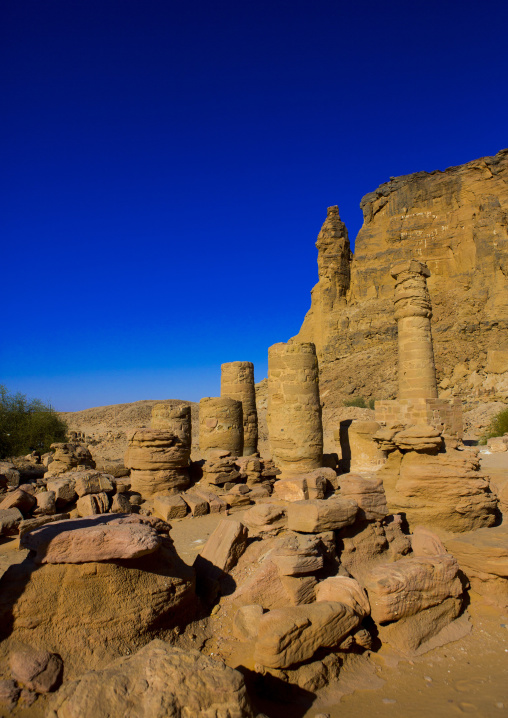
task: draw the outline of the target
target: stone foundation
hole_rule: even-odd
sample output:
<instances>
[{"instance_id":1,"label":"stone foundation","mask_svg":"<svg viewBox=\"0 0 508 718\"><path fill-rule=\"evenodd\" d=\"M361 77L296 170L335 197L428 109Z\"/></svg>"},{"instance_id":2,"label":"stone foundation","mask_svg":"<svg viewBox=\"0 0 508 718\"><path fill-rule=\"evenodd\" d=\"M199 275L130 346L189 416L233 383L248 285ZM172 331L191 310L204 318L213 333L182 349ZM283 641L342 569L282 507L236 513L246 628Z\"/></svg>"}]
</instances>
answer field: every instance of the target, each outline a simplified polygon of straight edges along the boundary
<instances>
[{"instance_id":1,"label":"stone foundation","mask_svg":"<svg viewBox=\"0 0 508 718\"><path fill-rule=\"evenodd\" d=\"M385 426L404 425L414 425L427 424L433 426L445 435L452 436L461 440L463 435L462 402L458 398L447 400L435 398L426 398L424 399L404 399L375 401L375 421Z\"/></svg>"}]
</instances>

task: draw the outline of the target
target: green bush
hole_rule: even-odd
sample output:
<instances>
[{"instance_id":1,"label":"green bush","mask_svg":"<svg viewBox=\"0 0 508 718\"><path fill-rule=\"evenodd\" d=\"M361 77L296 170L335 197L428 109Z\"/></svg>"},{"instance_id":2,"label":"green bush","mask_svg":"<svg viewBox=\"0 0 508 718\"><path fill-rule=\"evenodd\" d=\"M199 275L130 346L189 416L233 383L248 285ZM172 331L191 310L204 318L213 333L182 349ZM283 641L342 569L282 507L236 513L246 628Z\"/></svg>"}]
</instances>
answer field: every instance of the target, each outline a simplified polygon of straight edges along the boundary
<instances>
[{"instance_id":1,"label":"green bush","mask_svg":"<svg viewBox=\"0 0 508 718\"><path fill-rule=\"evenodd\" d=\"M11 395L5 387L0 385L0 460L7 457L24 455L34 451L47 452L50 444L56 441L65 441L67 429L65 422L60 419L50 404L46 404L37 399L29 399L24 395L19 393Z\"/></svg>"},{"instance_id":2,"label":"green bush","mask_svg":"<svg viewBox=\"0 0 508 718\"><path fill-rule=\"evenodd\" d=\"M493 417L485 435L481 438L479 443L485 444L489 438L494 437L502 436L506 433L508 433L508 408L498 413Z\"/></svg>"},{"instance_id":3,"label":"green bush","mask_svg":"<svg viewBox=\"0 0 508 718\"><path fill-rule=\"evenodd\" d=\"M375 399L370 398L367 402L364 397L357 397L350 400L345 400L343 405L347 407L368 408L373 410L375 405Z\"/></svg>"}]
</instances>

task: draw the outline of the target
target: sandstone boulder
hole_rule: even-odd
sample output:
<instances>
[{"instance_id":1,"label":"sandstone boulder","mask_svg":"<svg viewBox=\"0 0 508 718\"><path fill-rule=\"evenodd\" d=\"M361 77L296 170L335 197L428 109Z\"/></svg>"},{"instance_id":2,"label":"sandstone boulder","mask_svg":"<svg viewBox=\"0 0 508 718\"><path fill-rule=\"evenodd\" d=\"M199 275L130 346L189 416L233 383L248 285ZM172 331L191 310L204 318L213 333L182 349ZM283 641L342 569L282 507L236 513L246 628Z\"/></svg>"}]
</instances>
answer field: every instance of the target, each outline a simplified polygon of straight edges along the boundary
<instances>
[{"instance_id":1,"label":"sandstone boulder","mask_svg":"<svg viewBox=\"0 0 508 718\"><path fill-rule=\"evenodd\" d=\"M331 549L329 533L307 536L300 534L289 532L278 537L255 542L249 545L232 575L237 587L230 599L235 606L258 604L268 610L289 605L293 606L310 603L315 600L315 588L317 580L314 574L319 571L330 557Z\"/></svg>"},{"instance_id":2,"label":"sandstone boulder","mask_svg":"<svg viewBox=\"0 0 508 718\"><path fill-rule=\"evenodd\" d=\"M8 492L0 503L0 511L10 509L16 508L25 516L30 513L36 502L35 497L31 494L20 489L16 489L13 491Z\"/></svg>"},{"instance_id":3,"label":"sandstone boulder","mask_svg":"<svg viewBox=\"0 0 508 718\"><path fill-rule=\"evenodd\" d=\"M246 511L243 516L243 523L248 527L250 537L258 537L265 538L270 536L274 536L287 526L287 512L285 507L275 504L267 503L265 504L259 504Z\"/></svg>"},{"instance_id":4,"label":"sandstone boulder","mask_svg":"<svg viewBox=\"0 0 508 718\"><path fill-rule=\"evenodd\" d=\"M411 544L414 557L415 556L439 556L447 553L446 549L440 538L436 534L426 527L420 526L413 527L413 532L411 536Z\"/></svg>"},{"instance_id":5,"label":"sandstone boulder","mask_svg":"<svg viewBox=\"0 0 508 718\"><path fill-rule=\"evenodd\" d=\"M20 539L27 533L33 530L41 527L49 523L66 520L70 518L70 514L63 512L63 513L51 515L45 515L34 518L21 521L19 525L19 533Z\"/></svg>"},{"instance_id":6,"label":"sandstone boulder","mask_svg":"<svg viewBox=\"0 0 508 718\"><path fill-rule=\"evenodd\" d=\"M19 524L23 521L23 516L18 508L0 509L0 535L9 535L18 533L19 529Z\"/></svg>"},{"instance_id":7,"label":"sandstone boulder","mask_svg":"<svg viewBox=\"0 0 508 718\"><path fill-rule=\"evenodd\" d=\"M111 513L131 513L132 509L128 496L124 493L118 493L113 496L110 509Z\"/></svg>"},{"instance_id":8,"label":"sandstone boulder","mask_svg":"<svg viewBox=\"0 0 508 718\"><path fill-rule=\"evenodd\" d=\"M141 523L131 523L129 519L124 519L115 517L108 521L104 516L91 519L84 518L52 523L27 534L20 540L20 546L36 552L34 559L36 563L80 563L137 558L156 551L161 546L161 539L155 530L148 525Z\"/></svg>"},{"instance_id":9,"label":"sandstone boulder","mask_svg":"<svg viewBox=\"0 0 508 718\"><path fill-rule=\"evenodd\" d=\"M194 565L198 581L198 587L208 594L214 594L218 588L217 583L237 562L239 558L245 551L248 533L246 527L240 522L225 519L220 522L210 536L202 550L195 560Z\"/></svg>"},{"instance_id":10,"label":"sandstone boulder","mask_svg":"<svg viewBox=\"0 0 508 718\"><path fill-rule=\"evenodd\" d=\"M379 637L383 643L387 643L403 654L410 656L416 653L424 652L425 644L446 628L459 616L462 608L462 602L460 598L450 597L437 604L412 615L403 617L399 620L383 625L378 626ZM450 638L444 641L455 640L464 636L464 628L456 626L456 631L450 633Z\"/></svg>"},{"instance_id":11,"label":"sandstone boulder","mask_svg":"<svg viewBox=\"0 0 508 718\"><path fill-rule=\"evenodd\" d=\"M77 494L75 488L75 478L67 475L65 476L60 475L59 479L50 479L47 483L47 490L54 492L57 509L60 509L77 498Z\"/></svg>"},{"instance_id":12,"label":"sandstone boulder","mask_svg":"<svg viewBox=\"0 0 508 718\"><path fill-rule=\"evenodd\" d=\"M294 502L288 505L288 528L292 530L307 533L317 533L330 530L335 530L354 523L358 508L356 501L334 497L327 500L314 500Z\"/></svg>"},{"instance_id":13,"label":"sandstone boulder","mask_svg":"<svg viewBox=\"0 0 508 718\"><path fill-rule=\"evenodd\" d=\"M318 583L315 590L316 602L323 602L331 601L341 603L352 608L355 613L361 618L370 614L370 606L368 598L364 590L355 579L343 576L333 576L326 579Z\"/></svg>"},{"instance_id":14,"label":"sandstone boulder","mask_svg":"<svg viewBox=\"0 0 508 718\"><path fill-rule=\"evenodd\" d=\"M239 608L235 615L233 623L233 632L236 638L241 641L252 641L257 637L260 620L263 614L263 608L258 605L247 605Z\"/></svg>"},{"instance_id":15,"label":"sandstone boulder","mask_svg":"<svg viewBox=\"0 0 508 718\"><path fill-rule=\"evenodd\" d=\"M34 514L39 515L52 515L56 514L56 499L54 491L43 491L36 494L35 496L37 504L37 508L34 510Z\"/></svg>"},{"instance_id":16,"label":"sandstone boulder","mask_svg":"<svg viewBox=\"0 0 508 718\"><path fill-rule=\"evenodd\" d=\"M63 663L60 656L44 650L26 649L11 654L10 659L11 674L14 679L30 690L40 693L47 693L56 689L60 680L63 667Z\"/></svg>"},{"instance_id":17,"label":"sandstone boulder","mask_svg":"<svg viewBox=\"0 0 508 718\"><path fill-rule=\"evenodd\" d=\"M433 557L406 557L394 563L376 566L364 580L364 586L367 591L371 607L371 614L374 620L379 623L399 620L404 617L414 615L423 610L441 603L449 597L457 598L462 595L463 589L458 573L458 563L452 556L447 554Z\"/></svg>"},{"instance_id":18,"label":"sandstone boulder","mask_svg":"<svg viewBox=\"0 0 508 718\"><path fill-rule=\"evenodd\" d=\"M104 492L109 493L114 491L115 486L110 477L104 474L97 472L88 472L82 474L76 478L75 485L75 490L79 497L80 497L90 494L94 494Z\"/></svg>"},{"instance_id":19,"label":"sandstone boulder","mask_svg":"<svg viewBox=\"0 0 508 718\"><path fill-rule=\"evenodd\" d=\"M353 576L363 585L363 578L377 565L397 561L411 552L411 544L408 538L402 532L400 523L394 520L390 522L358 522L341 530L337 535L337 546L340 552L340 558L341 568Z\"/></svg>"},{"instance_id":20,"label":"sandstone boulder","mask_svg":"<svg viewBox=\"0 0 508 718\"><path fill-rule=\"evenodd\" d=\"M49 463L46 475L47 477L59 475L75 468L82 467L95 469L95 463L90 452L86 447L79 443L54 443L49 447L54 451L53 460Z\"/></svg>"},{"instance_id":21,"label":"sandstone boulder","mask_svg":"<svg viewBox=\"0 0 508 718\"><path fill-rule=\"evenodd\" d=\"M327 481L318 470L308 473L302 476L294 477L289 477L276 481L273 486L273 493L274 499L285 501L298 501L312 499L324 499L327 488Z\"/></svg>"},{"instance_id":22,"label":"sandstone boulder","mask_svg":"<svg viewBox=\"0 0 508 718\"><path fill-rule=\"evenodd\" d=\"M340 494L341 497L355 501L358 506L357 518L360 520L376 520L384 518L388 513L388 509L384 490L382 480L378 478L361 476L356 474L349 473L339 476Z\"/></svg>"},{"instance_id":23,"label":"sandstone boulder","mask_svg":"<svg viewBox=\"0 0 508 718\"><path fill-rule=\"evenodd\" d=\"M455 536L450 536L443 539L446 548L455 556L461 569L465 573L471 584L472 589L482 596L485 601L503 608L508 607L508 525L505 521L502 525L490 528L485 528Z\"/></svg>"},{"instance_id":24,"label":"sandstone boulder","mask_svg":"<svg viewBox=\"0 0 508 718\"><path fill-rule=\"evenodd\" d=\"M258 637L255 645L254 658L255 662L269 668L286 668L311 658L319 648L338 646L348 634L352 632L360 623L360 619L354 612L352 608L336 602L321 602L309 605L284 608L271 611L261 617L259 624Z\"/></svg>"},{"instance_id":25,"label":"sandstone boulder","mask_svg":"<svg viewBox=\"0 0 508 718\"><path fill-rule=\"evenodd\" d=\"M181 518L185 517L188 511L188 507L186 503L179 494L170 496L158 494L154 496L154 510L157 516L158 516L165 521L176 518Z\"/></svg>"},{"instance_id":26,"label":"sandstone boulder","mask_svg":"<svg viewBox=\"0 0 508 718\"><path fill-rule=\"evenodd\" d=\"M104 492L93 494L87 494L78 499L76 506L79 517L86 517L101 514L108 512L109 506L109 496Z\"/></svg>"},{"instance_id":27,"label":"sandstone boulder","mask_svg":"<svg viewBox=\"0 0 508 718\"><path fill-rule=\"evenodd\" d=\"M159 640L154 640L132 656L120 658L107 668L86 673L77 680L66 683L59 691L54 701L50 718L82 718L87 715L96 718L123 718L128 715L145 716L152 718L164 718L182 716L212 718L220 716L231 718L253 718L256 714L252 709L241 673L193 650L182 650L171 646Z\"/></svg>"},{"instance_id":28,"label":"sandstone boulder","mask_svg":"<svg viewBox=\"0 0 508 718\"><path fill-rule=\"evenodd\" d=\"M410 426L401 431L396 433L393 438L394 444L400 449L406 451L412 451L430 453L437 453L443 442L441 434L435 427L424 424Z\"/></svg>"},{"instance_id":29,"label":"sandstone boulder","mask_svg":"<svg viewBox=\"0 0 508 718\"><path fill-rule=\"evenodd\" d=\"M193 616L196 606L193 570L179 559L166 533L160 533L161 544L158 550L135 558L83 563L36 564L29 556L20 564L11 566L0 579L0 634L5 650L16 650L20 642L39 648L49 647L63 658L66 669L66 680L82 673L84 666L92 668L102 665L125 652L126 646L132 651L177 626L184 626ZM158 533L170 529L164 523L145 519ZM144 517L132 515L121 520L145 523ZM111 519L118 521L118 516L111 515Z\"/></svg>"},{"instance_id":30,"label":"sandstone boulder","mask_svg":"<svg viewBox=\"0 0 508 718\"><path fill-rule=\"evenodd\" d=\"M425 526L441 528L447 531L462 532L493 525L496 520L497 499L490 491L488 479L479 472L479 459L470 452L454 450L434 455L409 451L403 455L399 452L393 452L377 474L383 481L390 513L405 513L410 526L420 524Z\"/></svg>"}]
</instances>

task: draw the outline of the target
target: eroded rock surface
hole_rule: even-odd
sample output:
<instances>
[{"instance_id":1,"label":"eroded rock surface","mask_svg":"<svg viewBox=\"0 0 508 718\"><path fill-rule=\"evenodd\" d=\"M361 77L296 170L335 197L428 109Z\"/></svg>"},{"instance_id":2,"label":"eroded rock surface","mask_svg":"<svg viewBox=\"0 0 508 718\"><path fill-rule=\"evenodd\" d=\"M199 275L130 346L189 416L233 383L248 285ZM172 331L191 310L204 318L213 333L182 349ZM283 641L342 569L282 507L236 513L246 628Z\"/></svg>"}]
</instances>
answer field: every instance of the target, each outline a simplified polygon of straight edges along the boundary
<instances>
[{"instance_id":1,"label":"eroded rock surface","mask_svg":"<svg viewBox=\"0 0 508 718\"><path fill-rule=\"evenodd\" d=\"M59 691L52 706L51 718L81 718L88 715L97 718L123 718L128 715L145 716L152 718L179 718L185 716L200 716L204 718L216 718L221 715L230 718L252 718L256 715L251 706L242 676L239 672L193 650L183 650L170 646L160 640L154 640L134 655L118 659L109 667L102 670L88 672L76 680L66 683Z\"/></svg>"}]
</instances>

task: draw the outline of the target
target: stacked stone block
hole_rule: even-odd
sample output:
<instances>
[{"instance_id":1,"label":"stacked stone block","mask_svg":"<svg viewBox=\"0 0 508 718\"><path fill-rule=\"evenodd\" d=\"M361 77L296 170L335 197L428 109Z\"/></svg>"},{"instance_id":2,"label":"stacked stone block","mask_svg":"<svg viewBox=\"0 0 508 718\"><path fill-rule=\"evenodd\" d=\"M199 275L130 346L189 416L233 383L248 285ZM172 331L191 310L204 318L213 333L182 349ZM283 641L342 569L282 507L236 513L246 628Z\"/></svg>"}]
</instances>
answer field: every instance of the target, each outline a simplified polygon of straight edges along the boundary
<instances>
[{"instance_id":1,"label":"stacked stone block","mask_svg":"<svg viewBox=\"0 0 508 718\"><path fill-rule=\"evenodd\" d=\"M244 438L243 455L248 456L257 453L258 426L254 377L254 365L250 362L237 361L221 364L221 396L242 401Z\"/></svg>"},{"instance_id":2,"label":"stacked stone block","mask_svg":"<svg viewBox=\"0 0 508 718\"><path fill-rule=\"evenodd\" d=\"M164 403L159 403L153 406L151 424L152 429L168 431L179 438L183 445L187 446L190 451L192 439L191 409L189 405L172 406Z\"/></svg>"},{"instance_id":3,"label":"stacked stone block","mask_svg":"<svg viewBox=\"0 0 508 718\"><path fill-rule=\"evenodd\" d=\"M212 398L202 398L199 406L199 441L200 451L203 458L208 458L218 451L228 452L235 456L241 456L243 452L243 445L244 439L242 402L228 397Z\"/></svg>"},{"instance_id":4,"label":"stacked stone block","mask_svg":"<svg viewBox=\"0 0 508 718\"><path fill-rule=\"evenodd\" d=\"M185 489L189 484L190 446L170 431L147 429L136 429L127 433L128 445L124 461L125 467L131 469L131 491L140 493L144 498L161 491L168 491Z\"/></svg>"},{"instance_id":5,"label":"stacked stone block","mask_svg":"<svg viewBox=\"0 0 508 718\"><path fill-rule=\"evenodd\" d=\"M321 408L319 390L318 363L314 344L290 342L276 344L268 349L268 411L267 416L269 437L273 462L282 470L282 476L303 473L322 466L323 446L323 434Z\"/></svg>"},{"instance_id":6,"label":"stacked stone block","mask_svg":"<svg viewBox=\"0 0 508 718\"><path fill-rule=\"evenodd\" d=\"M394 300L395 316L398 326L398 359L399 399L415 399L438 398L431 328L432 308L426 280L430 275L427 265L415 260L409 260L393 266L390 273L396 280Z\"/></svg>"}]
</instances>

